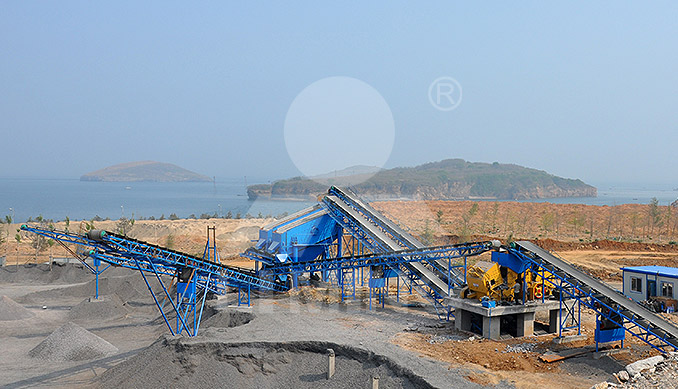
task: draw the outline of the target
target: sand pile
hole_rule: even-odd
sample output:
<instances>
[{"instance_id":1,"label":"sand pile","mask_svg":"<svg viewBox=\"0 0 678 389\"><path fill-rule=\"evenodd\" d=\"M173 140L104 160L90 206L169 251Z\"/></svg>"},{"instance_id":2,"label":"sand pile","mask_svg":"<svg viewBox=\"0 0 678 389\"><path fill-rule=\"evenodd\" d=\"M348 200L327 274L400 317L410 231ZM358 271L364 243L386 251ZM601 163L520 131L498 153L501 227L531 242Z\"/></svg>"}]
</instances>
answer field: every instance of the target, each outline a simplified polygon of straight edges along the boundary
<instances>
[{"instance_id":1,"label":"sand pile","mask_svg":"<svg viewBox=\"0 0 678 389\"><path fill-rule=\"evenodd\" d=\"M219 310L202 322L201 326L208 327L227 328L240 326L248 323L255 318L254 313L248 311L234 310Z\"/></svg>"},{"instance_id":2,"label":"sand pile","mask_svg":"<svg viewBox=\"0 0 678 389\"><path fill-rule=\"evenodd\" d=\"M86 299L71 309L69 313L69 318L72 320L90 320L113 319L123 317L129 313L129 311L122 300L116 295L110 295L106 296L99 296L99 299L91 298Z\"/></svg>"},{"instance_id":3,"label":"sand pile","mask_svg":"<svg viewBox=\"0 0 678 389\"><path fill-rule=\"evenodd\" d=\"M28 353L31 357L54 362L74 361L91 360L113 355L119 352L117 348L105 340L77 325L71 322L69 322L56 330Z\"/></svg>"},{"instance_id":4,"label":"sand pile","mask_svg":"<svg viewBox=\"0 0 678 389\"><path fill-rule=\"evenodd\" d=\"M0 299L0 321L6 321L19 320L29 318L34 316L34 314L25 308L8 297L3 295Z\"/></svg>"},{"instance_id":5,"label":"sand pile","mask_svg":"<svg viewBox=\"0 0 678 389\"><path fill-rule=\"evenodd\" d=\"M133 387L154 388L177 387L220 387L227 381L230 387L255 388L344 388L349 389L371 387L372 376L380 376L379 388L431 388L427 382L388 358L360 349L323 342L248 343L234 344L205 339L199 342L166 336L132 358L113 367L100 376L97 383L102 387ZM336 352L336 373L330 380L326 380L328 347Z\"/></svg>"}]
</instances>

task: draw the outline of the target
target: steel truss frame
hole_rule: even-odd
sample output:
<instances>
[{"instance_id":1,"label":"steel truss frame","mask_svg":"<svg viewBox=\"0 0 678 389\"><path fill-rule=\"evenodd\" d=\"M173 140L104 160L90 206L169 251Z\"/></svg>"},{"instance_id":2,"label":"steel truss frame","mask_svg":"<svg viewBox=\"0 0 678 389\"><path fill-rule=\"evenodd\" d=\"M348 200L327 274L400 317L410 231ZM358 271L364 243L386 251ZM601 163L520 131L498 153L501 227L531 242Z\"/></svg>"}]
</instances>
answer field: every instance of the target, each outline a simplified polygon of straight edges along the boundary
<instances>
[{"instance_id":1,"label":"steel truss frame","mask_svg":"<svg viewBox=\"0 0 678 389\"><path fill-rule=\"evenodd\" d=\"M206 298L208 293L225 294L228 287L238 288L238 303L245 302L250 303L250 293L253 288L275 292L287 290L286 286L258 276L251 270L222 265L213 261L217 255L216 247L211 247L209 239L205 249L206 258L200 258L164 248L130 238L110 233L102 233L100 239L91 239L85 236L68 232L30 227L24 224L20 230L35 233L64 244L68 243L88 247L85 251L95 262L102 261L112 265L139 271L154 301L170 331L174 335L185 331L190 336L197 335ZM169 290L161 276L177 277L178 269L191 269L191 275L186 288L178 294L175 302L170 295ZM176 315L176 330L170 324L168 315L164 311L164 300L168 300ZM153 274L162 290L162 304L151 285L146 274ZM193 321L188 320L190 314ZM192 291L193 286L197 292ZM240 296L246 293L246 297Z\"/></svg>"}]
</instances>

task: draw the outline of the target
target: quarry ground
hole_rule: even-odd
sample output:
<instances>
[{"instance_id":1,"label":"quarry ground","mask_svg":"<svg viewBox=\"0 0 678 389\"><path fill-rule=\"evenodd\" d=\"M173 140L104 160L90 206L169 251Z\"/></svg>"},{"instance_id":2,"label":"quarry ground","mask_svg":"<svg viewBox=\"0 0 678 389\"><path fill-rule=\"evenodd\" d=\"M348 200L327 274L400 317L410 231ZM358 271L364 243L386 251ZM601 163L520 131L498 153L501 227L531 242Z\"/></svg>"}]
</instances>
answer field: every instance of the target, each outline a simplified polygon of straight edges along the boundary
<instances>
[{"instance_id":1,"label":"quarry ground","mask_svg":"<svg viewBox=\"0 0 678 389\"><path fill-rule=\"evenodd\" d=\"M104 302L89 302L94 288L90 273L76 265L54 266L51 271L44 265L7 267L0 270L0 293L17 302L32 314L30 318L0 321L0 381L7 387L158 387L194 385L205 387L227 382L239 383L238 387L367 387L372 376L379 375L381 387L472 387L485 386L514 387L587 387L609 378L627 363L650 354L646 347L632 342L629 352L594 360L591 353L561 362L546 364L537 358L546 351L591 344L587 341L565 346L552 343L553 335L495 341L479 339L477 335L454 331L454 322L442 322L427 308L404 308L391 297L384 308L368 309L366 291L359 288L357 299L342 304L335 288L307 287L289 294L257 298L252 308L232 307L237 298L232 293L211 302L197 338L171 337L139 275L123 269L112 269L100 283ZM113 355L87 360L54 360L31 357L30 352L58 328L71 321L116 347L119 351ZM335 381L324 379L327 347L334 349L341 362ZM54 345L49 352L58 354L60 345ZM410 303L418 298L405 295L404 300ZM516 345L523 345L528 351L514 350ZM588 313L586 320L590 323L594 318ZM75 337L70 343L85 341Z\"/></svg>"},{"instance_id":2,"label":"quarry ground","mask_svg":"<svg viewBox=\"0 0 678 389\"><path fill-rule=\"evenodd\" d=\"M589 338L576 343L556 345L551 334L497 341L479 339L475 334L455 332L453 321L441 322L429 307L406 308L391 295L384 308L368 309L366 290L358 289L357 299L341 303L337 290L326 285L316 288L307 287L282 295L258 296L251 308L234 308L235 294L218 297L206 312L200 335L195 338L171 337L139 274L125 269L107 269L101 282L103 302L88 302L94 291L93 276L77 265L55 266L34 263L68 255L54 245L36 256L28 238L0 247L7 255L7 264L0 269L0 295L5 295L32 314L20 320L0 320L0 383L7 387L125 387L214 386L230 382L239 387L367 387L372 376L379 375L381 387L560 387L585 388L605 380L614 381L612 374L622 370L627 363L655 354L645 344L626 339L627 351L594 360L592 351L554 364L538 360L546 352L593 345L594 314L584 311L584 332ZM473 204L469 202L379 202L374 206L419 236L430 234L433 243L455 242L464 233L479 238L529 238L618 288L621 280L620 267L655 264L674 266L678 258L678 247L667 243L675 238L669 229L656 235L635 233L635 238L620 242L597 235L595 220L606 220L594 218L594 236L584 227L565 222L565 208L545 208L547 213L563 212L558 233L544 230L537 208L520 230L485 230L491 223L494 206L480 207L463 232L464 216ZM272 220L257 219L235 220L136 221L131 236L195 254L203 251L206 226L216 225L220 256L230 264L250 266L252 262L235 256L257 238L258 228ZM29 356L30 352L56 330L71 321L119 349L116 354L88 360L52 361ZM337 355L337 375L333 381L324 380L325 349L334 348ZM493 220L509 220L530 209L506 208L501 203ZM17 313L18 307L0 304L0 318ZM96 228L115 230L116 221L96 222ZM599 207L589 214L610 215L608 207ZM400 297L410 303L424 300L406 294ZM77 223L71 222L70 230L77 230ZM618 215L618 223L629 220ZM63 221L55 228L64 229Z\"/></svg>"}]
</instances>

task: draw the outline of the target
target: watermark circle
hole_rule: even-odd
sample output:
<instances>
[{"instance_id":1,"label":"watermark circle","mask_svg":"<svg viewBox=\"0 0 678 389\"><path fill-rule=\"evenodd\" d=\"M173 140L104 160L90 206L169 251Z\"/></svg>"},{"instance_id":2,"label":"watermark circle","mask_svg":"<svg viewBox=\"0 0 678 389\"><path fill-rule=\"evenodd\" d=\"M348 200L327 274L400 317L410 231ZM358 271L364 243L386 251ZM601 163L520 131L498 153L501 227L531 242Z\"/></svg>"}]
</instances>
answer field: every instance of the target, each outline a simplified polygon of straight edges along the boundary
<instances>
[{"instance_id":1,"label":"watermark circle","mask_svg":"<svg viewBox=\"0 0 678 389\"><path fill-rule=\"evenodd\" d=\"M298 94L289 107L284 124L284 138L287 151L294 164L305 176L323 184L340 185L354 185L368 179L384 166L392 151L395 135L394 119L389 106L381 94L373 87L363 81L350 77L336 76L322 79L310 84Z\"/></svg>"},{"instance_id":2,"label":"watermark circle","mask_svg":"<svg viewBox=\"0 0 678 389\"><path fill-rule=\"evenodd\" d=\"M462 100L462 88L459 82L454 78L447 76L436 78L430 85L428 91L428 95L429 101L433 107L441 111L451 111L458 107Z\"/></svg>"}]
</instances>

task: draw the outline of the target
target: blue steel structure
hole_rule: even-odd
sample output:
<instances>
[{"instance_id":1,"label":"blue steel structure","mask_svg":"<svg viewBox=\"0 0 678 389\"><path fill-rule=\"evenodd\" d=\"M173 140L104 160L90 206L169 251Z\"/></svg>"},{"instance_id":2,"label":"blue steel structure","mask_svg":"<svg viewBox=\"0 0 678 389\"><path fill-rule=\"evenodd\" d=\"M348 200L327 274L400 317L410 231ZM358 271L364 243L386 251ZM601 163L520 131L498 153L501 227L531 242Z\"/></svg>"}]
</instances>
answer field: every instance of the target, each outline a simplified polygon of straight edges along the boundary
<instances>
[{"instance_id":1,"label":"blue steel structure","mask_svg":"<svg viewBox=\"0 0 678 389\"><path fill-rule=\"evenodd\" d=\"M370 308L372 293L383 307L388 288L388 279L399 275L393 268L423 261L444 260L450 261L481 254L498 247L496 242L486 241L452 245L429 247L358 255L354 255L332 258L322 258L311 261L275 263L265 268L266 274L276 276L287 274L298 274L319 272L323 274L334 273L338 275L338 283L342 290L342 300L347 297L355 297L355 277L363 268L369 268L369 275L368 286L370 290ZM243 254L258 261L267 256L265 252L253 248ZM374 273L375 269L380 269L376 277ZM399 283L398 285L397 299L399 300ZM350 295L346 295L346 289L350 290Z\"/></svg>"},{"instance_id":2,"label":"blue steel structure","mask_svg":"<svg viewBox=\"0 0 678 389\"><path fill-rule=\"evenodd\" d=\"M340 243L342 230L319 204L289 216L275 223L263 227L260 231L259 239L254 247L261 255L256 254L250 255L246 252L244 256L254 259L268 266L284 263L299 263L314 260L320 257L328 257L332 248L341 253ZM298 286L297 273L291 273L291 287ZM277 274L281 281L287 281L285 274Z\"/></svg>"},{"instance_id":3,"label":"blue steel structure","mask_svg":"<svg viewBox=\"0 0 678 389\"><path fill-rule=\"evenodd\" d=\"M427 247L422 249L407 249L389 252L367 254L315 260L302 262L289 262L276 264L266 268L266 274L275 275L294 273L298 274L327 271L337 271L343 269L358 268L370 266L393 266L406 263L412 263L435 259L454 259L478 255L497 247L495 243L488 241L451 245ZM267 254L253 248L246 251L243 255L260 260Z\"/></svg>"},{"instance_id":4,"label":"blue steel structure","mask_svg":"<svg viewBox=\"0 0 678 389\"><path fill-rule=\"evenodd\" d=\"M387 280L396 275L399 292L401 278L410 291L416 289L432 303L439 315L449 314L449 309L442 303L453 287L462 286L465 282L466 257L480 254L490 249L491 241L439 248L427 247L374 209L349 190L332 186L321 203L297 213L261 229L259 239L254 248L248 250L241 255L257 261L257 270L261 266L261 273L273 275L283 282L290 276L292 286L297 286L298 274L319 272L325 281L335 278L342 290L342 298L355 296L356 281L364 282L364 268L368 269L368 285L379 299L387 292ZM463 264L457 263L456 259L463 260Z\"/></svg>"},{"instance_id":5,"label":"blue steel structure","mask_svg":"<svg viewBox=\"0 0 678 389\"><path fill-rule=\"evenodd\" d=\"M330 216L356 239L371 251L375 253L384 253L406 249L425 248L423 244L364 202L350 190L336 187L331 187L323 200L323 204ZM465 270L461 275L450 262L439 259L422 258L422 261L414 262L388 264L387 267L398 275L410 289L414 288L433 305L439 317L449 316L449 308L443 304L444 298L448 296L453 286L461 286L464 282Z\"/></svg>"},{"instance_id":6,"label":"blue steel structure","mask_svg":"<svg viewBox=\"0 0 678 389\"><path fill-rule=\"evenodd\" d=\"M139 271L172 335L181 334L184 330L190 336L197 335L207 293L225 294L228 287L236 288L240 291L247 290L248 302L250 289L275 292L288 290L285 285L259 276L252 270L223 265L214 261L215 257L210 257L210 252L216 253L216 248L211 248L209 242L205 250L207 255L201 258L105 231L93 230L84 235L67 232L31 227L23 225L20 230L31 232L65 244L69 243L86 247L86 254L94 260ZM170 320L149 281L147 274L157 280L162 290L163 302L168 300L176 316L176 329L170 324ZM172 298L162 276L178 277L176 300Z\"/></svg>"}]
</instances>

